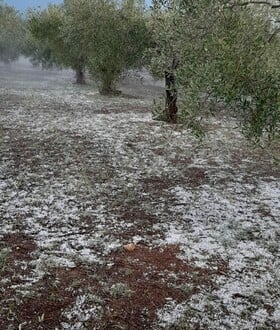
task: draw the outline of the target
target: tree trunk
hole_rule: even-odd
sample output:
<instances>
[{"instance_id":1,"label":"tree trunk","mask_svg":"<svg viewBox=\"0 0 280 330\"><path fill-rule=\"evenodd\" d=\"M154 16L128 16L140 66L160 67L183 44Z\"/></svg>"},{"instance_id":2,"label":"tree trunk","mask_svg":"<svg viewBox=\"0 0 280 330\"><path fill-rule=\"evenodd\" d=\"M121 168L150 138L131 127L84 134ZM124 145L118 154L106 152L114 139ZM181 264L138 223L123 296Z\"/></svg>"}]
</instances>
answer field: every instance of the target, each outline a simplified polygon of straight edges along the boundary
<instances>
[{"instance_id":1,"label":"tree trunk","mask_svg":"<svg viewBox=\"0 0 280 330\"><path fill-rule=\"evenodd\" d=\"M84 72L82 69L76 69L76 83L82 85L86 84Z\"/></svg>"},{"instance_id":2,"label":"tree trunk","mask_svg":"<svg viewBox=\"0 0 280 330\"><path fill-rule=\"evenodd\" d=\"M178 109L176 104L177 102L177 91L175 85L175 76L172 72L165 71L165 79L166 99L165 108L167 120L168 122L175 123L177 122L177 113Z\"/></svg>"},{"instance_id":3,"label":"tree trunk","mask_svg":"<svg viewBox=\"0 0 280 330\"><path fill-rule=\"evenodd\" d=\"M105 95L114 95L114 94L116 90L110 85L102 84L101 88L99 90L100 94Z\"/></svg>"},{"instance_id":4,"label":"tree trunk","mask_svg":"<svg viewBox=\"0 0 280 330\"><path fill-rule=\"evenodd\" d=\"M100 94L105 95L118 95L122 93L116 89L115 82L114 84L116 73L111 70L106 69L108 68L102 68L101 71L100 87L99 90Z\"/></svg>"}]
</instances>

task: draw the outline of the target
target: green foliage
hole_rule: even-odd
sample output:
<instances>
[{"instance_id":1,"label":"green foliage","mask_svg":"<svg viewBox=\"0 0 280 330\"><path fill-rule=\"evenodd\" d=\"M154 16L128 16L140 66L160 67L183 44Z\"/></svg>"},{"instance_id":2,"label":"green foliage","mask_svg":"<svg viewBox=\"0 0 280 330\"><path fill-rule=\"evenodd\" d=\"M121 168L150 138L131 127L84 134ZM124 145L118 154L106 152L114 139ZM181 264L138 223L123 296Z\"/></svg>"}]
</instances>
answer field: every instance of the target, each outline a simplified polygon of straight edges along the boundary
<instances>
[{"instance_id":1,"label":"green foliage","mask_svg":"<svg viewBox=\"0 0 280 330\"><path fill-rule=\"evenodd\" d=\"M133 293L133 292L126 284L122 283L115 283L117 284L113 284L110 289L110 293L113 298L130 297Z\"/></svg>"},{"instance_id":2,"label":"green foliage","mask_svg":"<svg viewBox=\"0 0 280 330\"><path fill-rule=\"evenodd\" d=\"M141 60L143 57L143 52L147 45L148 34L142 11L132 2L124 2L120 4L116 2L107 0L66 0L65 3L67 15L70 21L70 25L77 27L82 44L88 51L88 58L87 65L93 77L100 82L100 91L105 94L114 92L114 84L119 77L122 70L141 65Z\"/></svg>"},{"instance_id":3,"label":"green foliage","mask_svg":"<svg viewBox=\"0 0 280 330\"><path fill-rule=\"evenodd\" d=\"M267 12L258 7L258 11L253 6L232 6L229 1L215 0L198 0L194 1L182 0L165 2L159 1L154 2L153 18L154 36L155 44L151 52L151 71L158 76L170 68L170 62L174 54L178 58L180 65L175 71L177 78L177 87L179 91L180 105L179 121L186 124L196 131L201 132L201 118L211 111L209 104L220 103L238 119L246 136L256 141L263 137L273 138L279 135L280 111L279 80L280 76L279 60L280 56L280 38L273 32L275 28L268 17Z\"/></svg>"},{"instance_id":4,"label":"green foliage","mask_svg":"<svg viewBox=\"0 0 280 330\"><path fill-rule=\"evenodd\" d=\"M208 61L206 65L207 76L204 74L200 75L208 82L206 88L212 90L212 97L222 100L241 122L245 135L257 141L266 134L271 139L279 127L280 119L280 107L279 82L280 74L279 67L271 64L277 58L279 58L280 53L279 40L268 41L271 34L271 28L267 22L263 17L257 15L246 8L240 8L234 11L224 7L222 17L218 19L219 24L215 39L208 37L204 38L206 48L211 50L211 56L212 62Z\"/></svg>"},{"instance_id":5,"label":"green foliage","mask_svg":"<svg viewBox=\"0 0 280 330\"><path fill-rule=\"evenodd\" d=\"M85 69L86 59L86 55L82 48L77 35L77 31L74 26L69 25L69 21L63 6L48 5L48 8L42 11L38 10L30 11L27 25L28 27L28 43L27 54L30 55L34 63L39 63L43 65L43 67L50 67L54 65L68 67L73 69L82 71Z\"/></svg>"},{"instance_id":6,"label":"green foliage","mask_svg":"<svg viewBox=\"0 0 280 330\"><path fill-rule=\"evenodd\" d=\"M152 117L154 120L163 121L168 121L167 115L165 110L164 101L162 98L159 100L154 100L154 103L152 109Z\"/></svg>"},{"instance_id":7,"label":"green foliage","mask_svg":"<svg viewBox=\"0 0 280 330\"><path fill-rule=\"evenodd\" d=\"M31 11L29 17L28 24L30 47L33 59L45 65L49 63L73 68L79 74L87 68L95 80L100 81L100 91L105 94L115 92L114 84L123 70L141 65L144 50L147 46L148 35L142 9L131 0L120 3L108 0L65 0L63 6L49 6L45 11Z\"/></svg>"},{"instance_id":8,"label":"green foliage","mask_svg":"<svg viewBox=\"0 0 280 330\"><path fill-rule=\"evenodd\" d=\"M5 5L0 1L0 61L8 63L17 59L21 52L23 47L24 33L24 24L18 12L12 7Z\"/></svg>"}]
</instances>

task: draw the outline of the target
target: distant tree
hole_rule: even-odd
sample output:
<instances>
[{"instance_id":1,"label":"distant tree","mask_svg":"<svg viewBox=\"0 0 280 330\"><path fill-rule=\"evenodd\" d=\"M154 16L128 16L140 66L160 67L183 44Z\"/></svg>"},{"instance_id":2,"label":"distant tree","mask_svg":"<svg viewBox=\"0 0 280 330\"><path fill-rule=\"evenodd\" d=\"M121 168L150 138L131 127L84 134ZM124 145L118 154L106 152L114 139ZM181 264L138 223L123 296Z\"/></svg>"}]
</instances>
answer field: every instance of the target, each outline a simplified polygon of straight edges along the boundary
<instances>
[{"instance_id":1,"label":"distant tree","mask_svg":"<svg viewBox=\"0 0 280 330\"><path fill-rule=\"evenodd\" d=\"M165 78L172 77L171 81L166 83L167 95L166 107L164 113L165 120L174 122L185 123L196 132L201 132L201 121L209 111L215 109L215 104L220 103L240 120L244 133L250 138L258 140L264 135L270 138L279 136L280 112L280 96L279 92L280 72L279 62L280 54L280 42L278 34L278 21L274 14L266 12L270 9L277 10L276 1L274 6L265 4L261 7L259 1L249 1L246 5L243 1L205 0L155 0L152 14L153 36L154 42L150 52L151 56L150 68L153 73ZM168 94L178 103L179 112L168 99Z\"/></svg>"},{"instance_id":2,"label":"distant tree","mask_svg":"<svg viewBox=\"0 0 280 330\"><path fill-rule=\"evenodd\" d=\"M87 49L87 66L93 78L99 82L99 89L102 94L112 94L116 93L115 84L121 73L125 69L137 66L141 66L141 61L144 51L147 47L148 33L146 26L142 8L133 1L126 1L120 3L108 0L65 0L65 5L69 26L75 26L79 35L82 49Z\"/></svg>"},{"instance_id":3,"label":"distant tree","mask_svg":"<svg viewBox=\"0 0 280 330\"><path fill-rule=\"evenodd\" d=\"M23 21L19 13L12 7L5 5L0 0L0 61L8 63L17 59L21 53L23 45L24 37L24 26Z\"/></svg>"},{"instance_id":4,"label":"distant tree","mask_svg":"<svg viewBox=\"0 0 280 330\"><path fill-rule=\"evenodd\" d=\"M86 60L87 54L81 47L80 38L74 25L72 26L68 24L68 20L63 6L48 5L48 8L42 11L36 10L30 11L27 24L28 38L26 53L31 57L33 62L42 64L45 67L50 67L54 65L64 67L72 68L76 73L76 82L83 85L85 82L84 74L86 65Z\"/></svg>"},{"instance_id":5,"label":"distant tree","mask_svg":"<svg viewBox=\"0 0 280 330\"><path fill-rule=\"evenodd\" d=\"M59 6L50 5L46 10L40 11L36 10L30 12L28 22L28 43L27 52L32 56L33 61L41 63L46 67L53 64L71 68L75 70L77 83L84 83L84 74L86 67L99 84L101 94L115 93L115 83L124 69L140 66L144 51L147 46L148 33L146 27L142 8L132 0L127 0L121 3L108 0L65 0L63 5Z\"/></svg>"}]
</instances>

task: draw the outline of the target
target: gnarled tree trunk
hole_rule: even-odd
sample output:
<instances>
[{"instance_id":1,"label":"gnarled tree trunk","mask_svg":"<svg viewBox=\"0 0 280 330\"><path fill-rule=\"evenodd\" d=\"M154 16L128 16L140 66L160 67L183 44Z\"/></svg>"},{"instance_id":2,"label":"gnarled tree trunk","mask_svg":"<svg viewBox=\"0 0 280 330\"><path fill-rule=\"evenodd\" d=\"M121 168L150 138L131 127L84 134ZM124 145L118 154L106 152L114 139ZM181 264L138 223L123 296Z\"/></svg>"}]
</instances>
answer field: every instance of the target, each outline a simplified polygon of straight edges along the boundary
<instances>
[{"instance_id":1,"label":"gnarled tree trunk","mask_svg":"<svg viewBox=\"0 0 280 330\"><path fill-rule=\"evenodd\" d=\"M81 69L76 69L76 83L82 85L86 84L84 71Z\"/></svg>"},{"instance_id":2,"label":"gnarled tree trunk","mask_svg":"<svg viewBox=\"0 0 280 330\"><path fill-rule=\"evenodd\" d=\"M117 95L121 94L121 92L117 90L116 91L115 80L116 76L119 76L114 71L107 68L102 68L101 71L100 87L99 90L100 94L105 95Z\"/></svg>"},{"instance_id":3,"label":"gnarled tree trunk","mask_svg":"<svg viewBox=\"0 0 280 330\"><path fill-rule=\"evenodd\" d=\"M167 121L172 123L176 123L177 121L177 110L178 112L177 103L177 91L175 85L175 77L174 73L166 71L165 72L165 79L166 99L165 105L166 117Z\"/></svg>"}]
</instances>

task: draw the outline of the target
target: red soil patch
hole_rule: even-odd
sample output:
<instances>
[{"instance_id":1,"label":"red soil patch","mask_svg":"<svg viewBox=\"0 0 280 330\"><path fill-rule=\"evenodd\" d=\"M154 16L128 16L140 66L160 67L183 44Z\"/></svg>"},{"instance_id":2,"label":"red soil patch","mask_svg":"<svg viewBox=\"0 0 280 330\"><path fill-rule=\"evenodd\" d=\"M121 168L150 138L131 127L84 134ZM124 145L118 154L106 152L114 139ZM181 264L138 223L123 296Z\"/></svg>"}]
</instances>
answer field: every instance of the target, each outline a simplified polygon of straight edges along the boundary
<instances>
[{"instance_id":1,"label":"red soil patch","mask_svg":"<svg viewBox=\"0 0 280 330\"><path fill-rule=\"evenodd\" d=\"M143 188L144 192L151 193L163 197L163 190L167 191L172 187L178 184L185 184L190 187L194 188L206 183L209 182L209 178L205 171L201 168L197 167L188 167L187 162L182 168L182 162L176 162L174 173L174 178L160 177L153 177L147 178L143 180ZM178 170L180 171L180 175L178 177Z\"/></svg>"},{"instance_id":2,"label":"red soil patch","mask_svg":"<svg viewBox=\"0 0 280 330\"><path fill-rule=\"evenodd\" d=\"M115 252L108 257L106 265L95 268L87 268L80 266L72 269L60 268L49 269L45 276L30 287L28 296L21 296L13 289L8 286L2 301L11 300L15 295L19 298L19 302L13 302L13 307L0 309L2 318L0 322L0 329L6 329L11 324L16 327L20 324L30 330L59 328L62 321L73 322L77 320L66 321L62 314L65 310L73 306L78 295L92 293L100 298L100 302L95 302L90 304L98 304L101 309L101 319L96 319L96 315L91 315L86 324L87 329L151 329L157 318L157 311L165 305L168 301L172 300L178 303L186 301L194 294L206 287L216 287L215 280L217 276L225 275L229 269L226 262L218 258L211 260L208 268L196 267L178 257L180 251L179 246L171 245L155 248L150 248L138 245L134 251L130 252L124 250ZM14 258L31 258L30 253L35 249L35 245L28 236L17 234L5 236L5 242L8 243L14 253ZM11 322L11 309L14 317ZM188 289L183 289L186 284Z\"/></svg>"},{"instance_id":3,"label":"red soil patch","mask_svg":"<svg viewBox=\"0 0 280 330\"><path fill-rule=\"evenodd\" d=\"M76 295L74 291L69 290L70 286L73 290L76 288L87 288L89 284L88 276L85 270L81 268L66 269L60 268L62 269L54 269L36 284L36 293L32 297L23 299L22 303L18 308L18 319L27 323L28 329L52 329L59 328L62 319L61 314L66 307L71 307L76 299Z\"/></svg>"},{"instance_id":4,"label":"red soil patch","mask_svg":"<svg viewBox=\"0 0 280 330\"><path fill-rule=\"evenodd\" d=\"M146 192L157 191L158 193L162 193L162 190L168 190L174 183L171 179L162 177L150 177L142 180L143 188L144 191Z\"/></svg>"},{"instance_id":5,"label":"red soil patch","mask_svg":"<svg viewBox=\"0 0 280 330\"><path fill-rule=\"evenodd\" d=\"M204 287L214 286L213 277L225 274L228 270L227 263L217 259L210 264L214 267L206 269L195 267L185 262L177 257L179 250L178 246L171 245L166 247L150 249L143 246L139 246L132 252L113 253L111 257L114 263L112 267L107 267L101 272L108 282L106 283L109 288L114 284L119 283L123 284L127 289L124 293L117 296L110 295L110 290L107 291L108 295L106 299L108 305L102 321L108 329L118 328L129 329L145 329L155 321L157 310L164 306L169 299L179 302L186 300L193 294L198 292ZM192 289L187 292L179 287L184 284L191 285Z\"/></svg>"},{"instance_id":6,"label":"red soil patch","mask_svg":"<svg viewBox=\"0 0 280 330\"><path fill-rule=\"evenodd\" d=\"M5 260L0 271L1 276L9 279L11 285L24 282L24 277L30 273L32 269L28 262L32 260L31 253L36 250L36 245L33 238L21 233L13 233L4 235L0 242L0 249L7 248L8 250ZM5 294L5 297L8 293L9 289ZM24 265L24 267L21 266Z\"/></svg>"},{"instance_id":7,"label":"red soil patch","mask_svg":"<svg viewBox=\"0 0 280 330\"><path fill-rule=\"evenodd\" d=\"M1 283L0 292L0 299L2 306L0 304L0 329L7 329L9 324L10 324L9 319L11 319L16 312L17 306L14 300L16 296L17 285L24 284L32 270L32 266L28 262L32 260L32 256L31 253L36 250L36 245L32 237L29 236L22 233L5 234L0 241L0 249L6 248L10 249L0 270L1 279L7 279L7 282ZM6 301L10 303L2 303Z\"/></svg>"},{"instance_id":8,"label":"red soil patch","mask_svg":"<svg viewBox=\"0 0 280 330\"><path fill-rule=\"evenodd\" d=\"M9 257L10 260L28 260L32 259L30 255L31 252L35 251L36 247L36 245L31 237L21 233L14 233L10 234L5 234L1 240L1 245L6 248L10 248L11 250Z\"/></svg>"},{"instance_id":9,"label":"red soil patch","mask_svg":"<svg viewBox=\"0 0 280 330\"><path fill-rule=\"evenodd\" d=\"M199 186L210 181L207 175L203 169L202 168L194 167L188 167L182 171L184 175L184 176L183 180L186 181L187 185L192 187L194 188Z\"/></svg>"},{"instance_id":10,"label":"red soil patch","mask_svg":"<svg viewBox=\"0 0 280 330\"><path fill-rule=\"evenodd\" d=\"M125 221L129 225L126 229L121 232L118 232L117 236L123 239L128 241L132 239L136 235L147 238L150 237L160 237L163 235L160 231L153 228L153 225L157 223L158 221L157 217L153 215L147 213L140 208L133 206L127 206L126 208L120 217L120 219Z\"/></svg>"}]
</instances>

